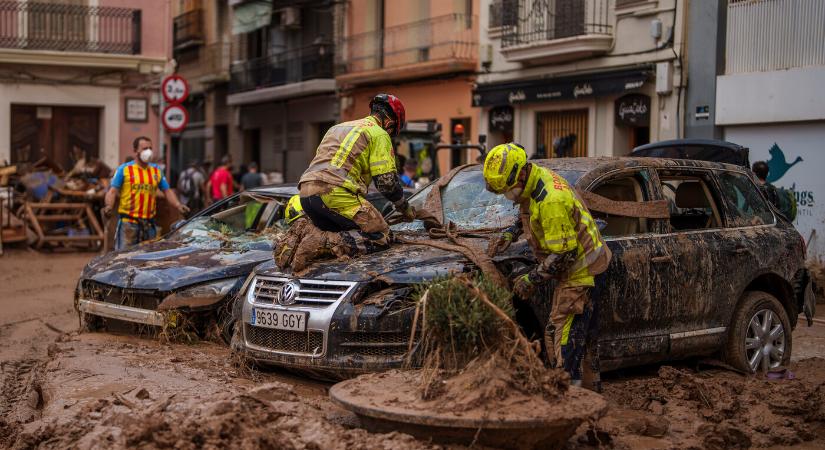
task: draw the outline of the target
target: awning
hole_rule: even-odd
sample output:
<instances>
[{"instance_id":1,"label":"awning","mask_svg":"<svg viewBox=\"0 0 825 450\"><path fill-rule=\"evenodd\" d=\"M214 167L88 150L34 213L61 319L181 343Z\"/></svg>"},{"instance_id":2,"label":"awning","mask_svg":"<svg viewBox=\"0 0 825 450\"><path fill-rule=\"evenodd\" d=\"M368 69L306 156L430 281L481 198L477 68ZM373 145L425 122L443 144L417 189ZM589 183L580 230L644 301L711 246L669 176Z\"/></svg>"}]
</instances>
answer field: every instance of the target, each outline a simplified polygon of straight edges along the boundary
<instances>
[{"instance_id":1,"label":"awning","mask_svg":"<svg viewBox=\"0 0 825 450\"><path fill-rule=\"evenodd\" d=\"M626 71L570 77L564 77L507 83L479 85L473 90L472 105L478 107L541 102L560 100L589 98L635 91L641 88L651 75L649 71L641 70Z\"/></svg>"},{"instance_id":2,"label":"awning","mask_svg":"<svg viewBox=\"0 0 825 450\"><path fill-rule=\"evenodd\" d=\"M269 26L271 22L272 10L272 0L250 0L236 5L233 9L233 15L232 34L242 34L251 32L260 28Z\"/></svg>"}]
</instances>

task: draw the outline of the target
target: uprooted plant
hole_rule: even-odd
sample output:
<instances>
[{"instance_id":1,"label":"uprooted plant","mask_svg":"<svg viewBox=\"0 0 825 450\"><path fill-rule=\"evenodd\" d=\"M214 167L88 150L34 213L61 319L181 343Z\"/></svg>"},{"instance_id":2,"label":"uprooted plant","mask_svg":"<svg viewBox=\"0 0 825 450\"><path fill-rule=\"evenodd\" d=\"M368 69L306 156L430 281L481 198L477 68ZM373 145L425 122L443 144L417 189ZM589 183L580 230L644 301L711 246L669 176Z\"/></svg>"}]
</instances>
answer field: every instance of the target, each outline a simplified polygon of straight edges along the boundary
<instances>
[{"instance_id":1,"label":"uprooted plant","mask_svg":"<svg viewBox=\"0 0 825 450\"><path fill-rule=\"evenodd\" d=\"M464 390L476 390L476 395L450 399L465 406L506 395L510 388L521 392L556 397L566 389L568 380L564 372L546 369L539 356L540 344L527 339L514 319L515 314L511 301L512 294L484 276L474 277L462 274L420 286L417 292L417 304L411 341L415 340L421 321L419 354L422 367L422 398L433 399L444 395L452 381L470 384ZM455 397L457 393L452 391L451 396Z\"/></svg>"}]
</instances>

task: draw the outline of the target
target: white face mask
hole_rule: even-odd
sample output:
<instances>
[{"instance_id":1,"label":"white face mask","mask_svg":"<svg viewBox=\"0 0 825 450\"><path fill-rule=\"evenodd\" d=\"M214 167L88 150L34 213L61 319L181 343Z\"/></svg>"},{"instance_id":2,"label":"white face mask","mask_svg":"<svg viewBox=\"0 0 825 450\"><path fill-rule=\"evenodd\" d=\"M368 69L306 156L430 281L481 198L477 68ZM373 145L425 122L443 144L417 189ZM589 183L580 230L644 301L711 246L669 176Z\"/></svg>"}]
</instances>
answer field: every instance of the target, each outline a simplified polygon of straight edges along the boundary
<instances>
[{"instance_id":1,"label":"white face mask","mask_svg":"<svg viewBox=\"0 0 825 450\"><path fill-rule=\"evenodd\" d=\"M516 202L520 199L521 195L523 192L523 188L521 187L514 187L514 188L507 191L505 191L503 195L509 200Z\"/></svg>"},{"instance_id":2,"label":"white face mask","mask_svg":"<svg viewBox=\"0 0 825 450\"><path fill-rule=\"evenodd\" d=\"M153 152L151 148L147 148L143 150L139 153L140 160L147 164L152 158L153 154Z\"/></svg>"}]
</instances>

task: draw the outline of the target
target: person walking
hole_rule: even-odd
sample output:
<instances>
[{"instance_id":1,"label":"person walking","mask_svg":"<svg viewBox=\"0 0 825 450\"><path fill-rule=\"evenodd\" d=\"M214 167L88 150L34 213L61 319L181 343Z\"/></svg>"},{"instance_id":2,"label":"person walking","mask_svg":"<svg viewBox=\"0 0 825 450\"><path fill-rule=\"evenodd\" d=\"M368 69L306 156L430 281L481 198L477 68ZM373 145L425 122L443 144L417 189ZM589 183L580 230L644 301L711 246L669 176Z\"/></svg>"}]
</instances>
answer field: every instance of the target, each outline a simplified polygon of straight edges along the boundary
<instances>
[{"instance_id":1,"label":"person walking","mask_svg":"<svg viewBox=\"0 0 825 450\"><path fill-rule=\"evenodd\" d=\"M157 228L155 220L157 209L157 194L159 189L169 203L182 214L189 213L189 208L185 205L181 204L173 191L169 187L167 180L159 167L151 162L153 156L152 141L148 137L140 136L133 140L134 160L123 164L117 168L105 196L103 213L108 216L114 209L116 200L119 196L118 210L119 218L115 234L115 250L120 250L147 240L154 239L157 235Z\"/></svg>"},{"instance_id":2,"label":"person walking","mask_svg":"<svg viewBox=\"0 0 825 450\"><path fill-rule=\"evenodd\" d=\"M192 211L200 211L204 206L204 196L203 196L205 181L205 175L200 171L200 161L192 161L189 166L180 176L178 180L177 187L180 202L184 204Z\"/></svg>"},{"instance_id":3,"label":"person walking","mask_svg":"<svg viewBox=\"0 0 825 450\"><path fill-rule=\"evenodd\" d=\"M545 332L545 349L552 364L568 372L574 385L581 386L585 380L590 388L597 391L601 389L598 353L598 306L590 294L594 284L594 276L607 269L611 256L589 211L564 179L553 171L528 162L525 150L519 144L510 143L497 146L488 153L483 168L487 191L500 194L519 205L521 219L497 238L488 254L494 255L506 249L522 232L522 226L527 228L526 237L539 262L528 273L515 278L513 290L519 297L526 300L533 296L537 287L554 279L558 282L553 292L551 312Z\"/></svg>"},{"instance_id":4,"label":"person walking","mask_svg":"<svg viewBox=\"0 0 825 450\"><path fill-rule=\"evenodd\" d=\"M232 163L231 157L228 155L224 155L221 160L221 165L216 168L212 173L209 180L211 198L213 202L215 202L223 199L234 193L234 182L231 171Z\"/></svg>"},{"instance_id":5,"label":"person walking","mask_svg":"<svg viewBox=\"0 0 825 450\"><path fill-rule=\"evenodd\" d=\"M259 187L263 184L263 179L262 175L258 171L258 167L257 163L253 161L249 165L245 174L241 178L241 183L242 190L247 190Z\"/></svg>"}]
</instances>

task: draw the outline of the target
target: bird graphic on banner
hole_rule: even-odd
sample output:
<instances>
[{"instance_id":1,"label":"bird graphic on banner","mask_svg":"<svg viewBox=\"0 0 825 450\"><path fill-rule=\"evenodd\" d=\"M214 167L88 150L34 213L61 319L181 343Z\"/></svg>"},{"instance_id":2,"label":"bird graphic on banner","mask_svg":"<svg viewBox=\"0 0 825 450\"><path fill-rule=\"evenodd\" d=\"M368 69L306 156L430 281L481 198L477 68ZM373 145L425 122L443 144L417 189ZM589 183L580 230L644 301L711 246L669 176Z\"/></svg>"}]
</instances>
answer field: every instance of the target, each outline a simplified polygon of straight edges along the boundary
<instances>
[{"instance_id":1,"label":"bird graphic on banner","mask_svg":"<svg viewBox=\"0 0 825 450\"><path fill-rule=\"evenodd\" d=\"M767 181L772 183L778 180L793 166L798 163L803 161L802 157L797 156L793 162L789 164L786 159L784 152L775 142L769 151L771 157L767 162L769 169Z\"/></svg>"}]
</instances>

